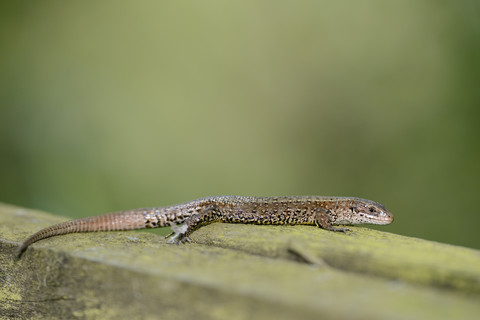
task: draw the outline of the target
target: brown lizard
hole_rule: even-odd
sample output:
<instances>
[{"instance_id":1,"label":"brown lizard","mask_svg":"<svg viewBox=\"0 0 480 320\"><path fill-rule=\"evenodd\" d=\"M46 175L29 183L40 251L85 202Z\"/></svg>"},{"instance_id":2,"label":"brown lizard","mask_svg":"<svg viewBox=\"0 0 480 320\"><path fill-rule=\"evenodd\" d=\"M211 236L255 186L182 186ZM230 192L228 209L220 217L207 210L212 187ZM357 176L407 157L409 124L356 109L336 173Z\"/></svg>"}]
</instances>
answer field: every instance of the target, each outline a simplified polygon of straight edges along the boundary
<instances>
[{"instance_id":1,"label":"brown lizard","mask_svg":"<svg viewBox=\"0 0 480 320\"><path fill-rule=\"evenodd\" d=\"M169 243L178 243L191 242L190 235L193 231L203 225L215 222L255 224L293 225L297 224L306 225L315 225L327 230L344 232L350 230L343 227L334 227L334 225L373 224L383 225L391 223L394 219L392 214L379 203L369 200L351 197L296 196L280 197L217 196L194 200L173 206L128 210L68 221L51 226L41 230L31 236L17 249L16 253L19 257L27 247L37 241L53 236L78 232L115 231L172 226L173 232L170 236Z\"/></svg>"}]
</instances>

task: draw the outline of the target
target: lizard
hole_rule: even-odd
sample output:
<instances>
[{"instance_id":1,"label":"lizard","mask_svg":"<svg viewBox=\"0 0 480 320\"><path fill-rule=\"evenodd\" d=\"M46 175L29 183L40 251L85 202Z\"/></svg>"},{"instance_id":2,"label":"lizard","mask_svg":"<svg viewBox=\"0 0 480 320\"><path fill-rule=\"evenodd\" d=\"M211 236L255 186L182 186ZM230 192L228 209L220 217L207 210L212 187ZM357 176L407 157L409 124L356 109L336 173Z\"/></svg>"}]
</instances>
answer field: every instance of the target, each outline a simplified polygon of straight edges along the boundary
<instances>
[{"instance_id":1,"label":"lizard","mask_svg":"<svg viewBox=\"0 0 480 320\"><path fill-rule=\"evenodd\" d=\"M192 242L190 236L193 231L204 225L215 222L272 225L315 225L326 230L344 232L352 230L342 227L334 227L340 225L369 224L385 225L393 222L393 214L379 203L365 199L353 197L297 196L273 197L226 196L212 196L198 199L176 205L161 207L128 210L72 220L53 225L39 231L28 238L20 245L16 251L17 258L32 244L40 240L50 237L69 233L103 231L119 231L170 226L173 231L166 242L174 244Z\"/></svg>"}]
</instances>

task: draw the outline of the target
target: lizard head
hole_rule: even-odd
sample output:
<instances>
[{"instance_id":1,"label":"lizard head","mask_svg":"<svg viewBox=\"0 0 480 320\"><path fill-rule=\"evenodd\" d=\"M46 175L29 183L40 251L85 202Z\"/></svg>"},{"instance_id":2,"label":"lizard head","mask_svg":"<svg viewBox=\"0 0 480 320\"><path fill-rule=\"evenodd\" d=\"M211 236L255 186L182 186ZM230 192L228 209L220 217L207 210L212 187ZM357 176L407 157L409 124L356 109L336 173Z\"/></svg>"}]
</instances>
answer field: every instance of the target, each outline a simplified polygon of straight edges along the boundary
<instances>
[{"instance_id":1,"label":"lizard head","mask_svg":"<svg viewBox=\"0 0 480 320\"><path fill-rule=\"evenodd\" d=\"M383 225L390 224L394 219L393 214L387 210L384 206L379 203L370 200L364 199L356 199L349 208L352 221L356 224L360 224L364 223L373 224Z\"/></svg>"}]
</instances>

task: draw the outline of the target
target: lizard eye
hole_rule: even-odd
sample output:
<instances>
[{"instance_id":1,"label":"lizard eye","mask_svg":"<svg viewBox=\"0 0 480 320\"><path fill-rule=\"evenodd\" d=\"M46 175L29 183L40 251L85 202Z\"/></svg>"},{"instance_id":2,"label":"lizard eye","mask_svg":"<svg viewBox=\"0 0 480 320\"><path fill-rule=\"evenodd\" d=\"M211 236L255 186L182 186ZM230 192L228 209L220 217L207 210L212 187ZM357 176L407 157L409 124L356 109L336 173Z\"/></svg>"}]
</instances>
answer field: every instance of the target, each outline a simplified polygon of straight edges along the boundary
<instances>
[{"instance_id":1,"label":"lizard eye","mask_svg":"<svg viewBox=\"0 0 480 320\"><path fill-rule=\"evenodd\" d=\"M374 207L370 207L369 210L372 214L375 210L375 208Z\"/></svg>"}]
</instances>

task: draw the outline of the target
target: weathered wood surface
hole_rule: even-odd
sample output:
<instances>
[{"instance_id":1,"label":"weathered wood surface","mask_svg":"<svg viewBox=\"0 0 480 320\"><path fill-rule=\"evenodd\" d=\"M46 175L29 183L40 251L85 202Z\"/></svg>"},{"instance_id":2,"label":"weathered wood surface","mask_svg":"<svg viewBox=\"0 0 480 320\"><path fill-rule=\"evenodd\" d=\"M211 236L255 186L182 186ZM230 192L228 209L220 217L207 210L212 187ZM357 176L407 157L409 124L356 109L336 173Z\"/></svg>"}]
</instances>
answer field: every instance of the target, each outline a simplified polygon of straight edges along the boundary
<instances>
[{"instance_id":1,"label":"weathered wood surface","mask_svg":"<svg viewBox=\"0 0 480 320\"><path fill-rule=\"evenodd\" d=\"M41 212L0 204L0 319L70 318L89 319L472 319L480 314L480 251L406 237L354 226L349 234L335 233L308 226L266 226L215 224L201 228L193 234L196 244L168 245L161 236L143 232L110 232L64 235L44 240L35 244L17 261L13 255L14 250L27 236L40 229L66 219Z\"/></svg>"}]
</instances>

